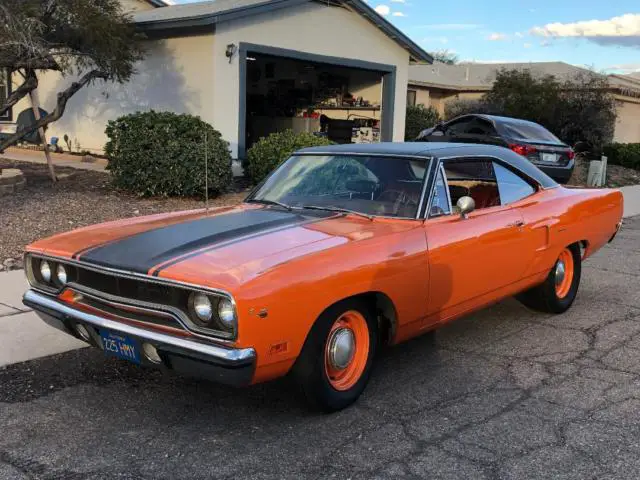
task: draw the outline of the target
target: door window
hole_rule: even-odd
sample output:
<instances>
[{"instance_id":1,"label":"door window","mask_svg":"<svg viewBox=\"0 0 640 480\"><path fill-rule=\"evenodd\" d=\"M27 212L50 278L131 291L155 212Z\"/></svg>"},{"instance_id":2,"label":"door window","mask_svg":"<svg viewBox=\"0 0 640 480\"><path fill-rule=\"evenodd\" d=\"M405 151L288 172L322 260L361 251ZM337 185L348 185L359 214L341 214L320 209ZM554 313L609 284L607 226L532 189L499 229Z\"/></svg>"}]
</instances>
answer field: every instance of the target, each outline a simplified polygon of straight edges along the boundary
<instances>
[{"instance_id":1,"label":"door window","mask_svg":"<svg viewBox=\"0 0 640 480\"><path fill-rule=\"evenodd\" d=\"M492 161L487 159L456 159L444 161L444 168L452 206L456 206L457 200L464 196L470 196L475 202L475 209L478 210L501 205L500 194Z\"/></svg>"},{"instance_id":2,"label":"door window","mask_svg":"<svg viewBox=\"0 0 640 480\"><path fill-rule=\"evenodd\" d=\"M467 129L474 120L474 117L466 117L461 119L453 121L446 126L445 135L460 135L466 132Z\"/></svg>"},{"instance_id":3,"label":"door window","mask_svg":"<svg viewBox=\"0 0 640 480\"><path fill-rule=\"evenodd\" d=\"M503 205L515 202L532 194L535 192L535 188L510 170L496 162L493 162L494 169L498 184L500 198Z\"/></svg>"}]
</instances>

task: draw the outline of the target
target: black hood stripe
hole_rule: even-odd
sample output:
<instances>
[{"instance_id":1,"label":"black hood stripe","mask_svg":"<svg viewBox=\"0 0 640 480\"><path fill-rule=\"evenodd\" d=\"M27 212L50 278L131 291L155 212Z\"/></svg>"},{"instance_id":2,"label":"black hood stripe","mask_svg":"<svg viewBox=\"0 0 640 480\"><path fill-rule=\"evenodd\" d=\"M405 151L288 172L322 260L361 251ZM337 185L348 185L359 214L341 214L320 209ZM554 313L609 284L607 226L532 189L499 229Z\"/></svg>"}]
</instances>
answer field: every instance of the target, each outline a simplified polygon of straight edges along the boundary
<instances>
[{"instance_id":1,"label":"black hood stripe","mask_svg":"<svg viewBox=\"0 0 640 480\"><path fill-rule=\"evenodd\" d=\"M228 245L235 242L280 228L288 228L314 220L322 219L334 214L326 212L315 212L311 215L306 215L267 208L266 209L248 210L202 218L162 227L130 236L123 239L94 248L79 256L81 261L99 266L145 274L155 267L160 267L153 273L157 275L161 269L170 265L172 260L180 261L187 255L196 251L202 252L205 247L215 248L220 245Z\"/></svg>"},{"instance_id":2,"label":"black hood stripe","mask_svg":"<svg viewBox=\"0 0 640 480\"><path fill-rule=\"evenodd\" d=\"M152 272L148 272L153 276L159 276L160 272L176 264L205 253L209 252L231 245L240 241L245 241L265 235L289 229L293 226L297 227L327 219L324 217L320 217L314 216L303 220L294 224L289 224L269 229L259 230L253 233L233 238L227 241L222 241L185 254L167 261L154 267L156 267Z\"/></svg>"}]
</instances>

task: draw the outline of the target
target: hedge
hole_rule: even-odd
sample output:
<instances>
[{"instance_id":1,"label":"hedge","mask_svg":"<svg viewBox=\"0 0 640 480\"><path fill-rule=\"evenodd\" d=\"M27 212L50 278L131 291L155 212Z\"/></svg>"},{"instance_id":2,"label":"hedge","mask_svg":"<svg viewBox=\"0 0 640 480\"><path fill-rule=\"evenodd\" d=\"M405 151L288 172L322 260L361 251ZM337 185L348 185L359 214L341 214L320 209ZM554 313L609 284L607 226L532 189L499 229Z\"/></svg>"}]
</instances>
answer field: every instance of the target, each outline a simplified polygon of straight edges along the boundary
<instances>
[{"instance_id":1,"label":"hedge","mask_svg":"<svg viewBox=\"0 0 640 480\"><path fill-rule=\"evenodd\" d=\"M108 123L106 130L108 141L105 147L105 152L109 162L107 168L112 172L112 182L118 187L142 196L203 196L205 188L205 131L207 140L208 187L210 195L214 196L227 190L232 181L231 158L228 143L222 139L221 134L208 124L195 116L165 112L147 111L124 116Z\"/></svg>"},{"instance_id":2,"label":"hedge","mask_svg":"<svg viewBox=\"0 0 640 480\"><path fill-rule=\"evenodd\" d=\"M408 106L406 110L405 133L405 141L410 141L415 140L419 133L425 129L435 126L441 119L437 110L433 107L426 107L421 104L414 106Z\"/></svg>"},{"instance_id":3,"label":"hedge","mask_svg":"<svg viewBox=\"0 0 640 480\"><path fill-rule=\"evenodd\" d=\"M247 153L247 163L246 172L250 179L255 183L259 183L274 169L281 163L291 156L295 151L306 147L330 145L332 142L323 137L319 137L307 132L295 133L291 130L275 133L262 138L251 147Z\"/></svg>"},{"instance_id":4,"label":"hedge","mask_svg":"<svg viewBox=\"0 0 640 480\"><path fill-rule=\"evenodd\" d=\"M607 158L608 163L614 164L633 169L640 170L640 143L613 143L605 146L603 149L603 153Z\"/></svg>"}]
</instances>

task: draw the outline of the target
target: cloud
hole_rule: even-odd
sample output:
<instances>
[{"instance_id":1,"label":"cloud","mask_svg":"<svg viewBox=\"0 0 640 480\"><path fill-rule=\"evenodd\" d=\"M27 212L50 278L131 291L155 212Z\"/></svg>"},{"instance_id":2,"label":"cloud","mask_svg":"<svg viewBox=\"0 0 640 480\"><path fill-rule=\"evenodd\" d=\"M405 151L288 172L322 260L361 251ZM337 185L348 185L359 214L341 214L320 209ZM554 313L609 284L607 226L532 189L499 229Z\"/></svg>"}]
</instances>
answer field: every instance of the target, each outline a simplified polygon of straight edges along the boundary
<instances>
[{"instance_id":1,"label":"cloud","mask_svg":"<svg viewBox=\"0 0 640 480\"><path fill-rule=\"evenodd\" d=\"M434 24L420 25L413 28L441 31L458 30L474 30L482 27L482 25L478 24L451 23L450 23L446 24Z\"/></svg>"},{"instance_id":2,"label":"cloud","mask_svg":"<svg viewBox=\"0 0 640 480\"><path fill-rule=\"evenodd\" d=\"M488 40L493 41L502 41L507 39L507 35L500 33L491 33L487 38Z\"/></svg>"},{"instance_id":3,"label":"cloud","mask_svg":"<svg viewBox=\"0 0 640 480\"><path fill-rule=\"evenodd\" d=\"M625 64L610 65L604 68L605 71L611 73L619 73L626 74L640 72L640 63L629 63Z\"/></svg>"},{"instance_id":4,"label":"cloud","mask_svg":"<svg viewBox=\"0 0 640 480\"><path fill-rule=\"evenodd\" d=\"M406 16L403 12L397 11L392 13L392 16L397 17L406 17Z\"/></svg>"},{"instance_id":5,"label":"cloud","mask_svg":"<svg viewBox=\"0 0 640 480\"><path fill-rule=\"evenodd\" d=\"M517 32L513 35L517 38L522 38L524 37L523 33L519 32Z\"/></svg>"},{"instance_id":6,"label":"cloud","mask_svg":"<svg viewBox=\"0 0 640 480\"><path fill-rule=\"evenodd\" d=\"M581 21L570 23L552 23L531 29L531 34L549 38L571 37L576 38L584 38L590 41L603 45L616 45L640 48L640 14L626 14L606 20L597 20Z\"/></svg>"},{"instance_id":7,"label":"cloud","mask_svg":"<svg viewBox=\"0 0 640 480\"><path fill-rule=\"evenodd\" d=\"M527 49L532 47L532 44L530 43L524 43L523 47Z\"/></svg>"},{"instance_id":8,"label":"cloud","mask_svg":"<svg viewBox=\"0 0 640 480\"><path fill-rule=\"evenodd\" d=\"M406 3L406 0L389 0L393 3L402 3L402 4Z\"/></svg>"},{"instance_id":9,"label":"cloud","mask_svg":"<svg viewBox=\"0 0 640 480\"><path fill-rule=\"evenodd\" d=\"M383 16L385 16L389 15L390 11L390 7L386 5L382 4L379 5L375 7L375 11L379 14Z\"/></svg>"},{"instance_id":10,"label":"cloud","mask_svg":"<svg viewBox=\"0 0 640 480\"><path fill-rule=\"evenodd\" d=\"M422 39L422 43L427 45L435 43L446 44L449 42L448 38L443 36L439 36L441 37L427 37Z\"/></svg>"}]
</instances>

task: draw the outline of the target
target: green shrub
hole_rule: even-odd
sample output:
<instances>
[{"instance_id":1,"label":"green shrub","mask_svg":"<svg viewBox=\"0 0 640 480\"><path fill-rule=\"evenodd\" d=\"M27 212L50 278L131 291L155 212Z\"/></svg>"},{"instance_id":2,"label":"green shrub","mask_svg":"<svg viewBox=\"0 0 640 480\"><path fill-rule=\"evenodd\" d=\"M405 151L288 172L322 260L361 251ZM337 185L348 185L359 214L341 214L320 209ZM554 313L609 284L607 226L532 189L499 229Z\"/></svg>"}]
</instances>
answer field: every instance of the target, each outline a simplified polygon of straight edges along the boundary
<instances>
[{"instance_id":1,"label":"green shrub","mask_svg":"<svg viewBox=\"0 0 640 480\"><path fill-rule=\"evenodd\" d=\"M221 134L208 124L195 116L165 112L148 111L124 116L108 123L105 133L109 139L105 147L105 152L109 162L107 168L111 171L113 183L118 187L135 193L142 196L203 196L205 188L205 131L207 140L208 187L210 194L214 196L227 190L232 181L231 158L228 143L222 139Z\"/></svg>"},{"instance_id":2,"label":"green shrub","mask_svg":"<svg viewBox=\"0 0 640 480\"><path fill-rule=\"evenodd\" d=\"M437 110L433 107L426 107L421 104L414 106L408 106L406 110L405 135L405 140L410 141L414 140L422 130L435 126L441 119Z\"/></svg>"},{"instance_id":3,"label":"green shrub","mask_svg":"<svg viewBox=\"0 0 640 480\"><path fill-rule=\"evenodd\" d=\"M640 143L613 143L605 146L603 149L603 153L607 158L608 163L614 164L633 169L640 170Z\"/></svg>"},{"instance_id":4,"label":"green shrub","mask_svg":"<svg viewBox=\"0 0 640 480\"><path fill-rule=\"evenodd\" d=\"M260 182L274 169L281 163L291 156L296 150L307 147L329 145L333 143L323 137L319 137L307 132L294 133L291 129L283 132L273 133L266 137L262 138L249 149L247 153L247 163L246 172L251 180L256 183Z\"/></svg>"}]
</instances>

